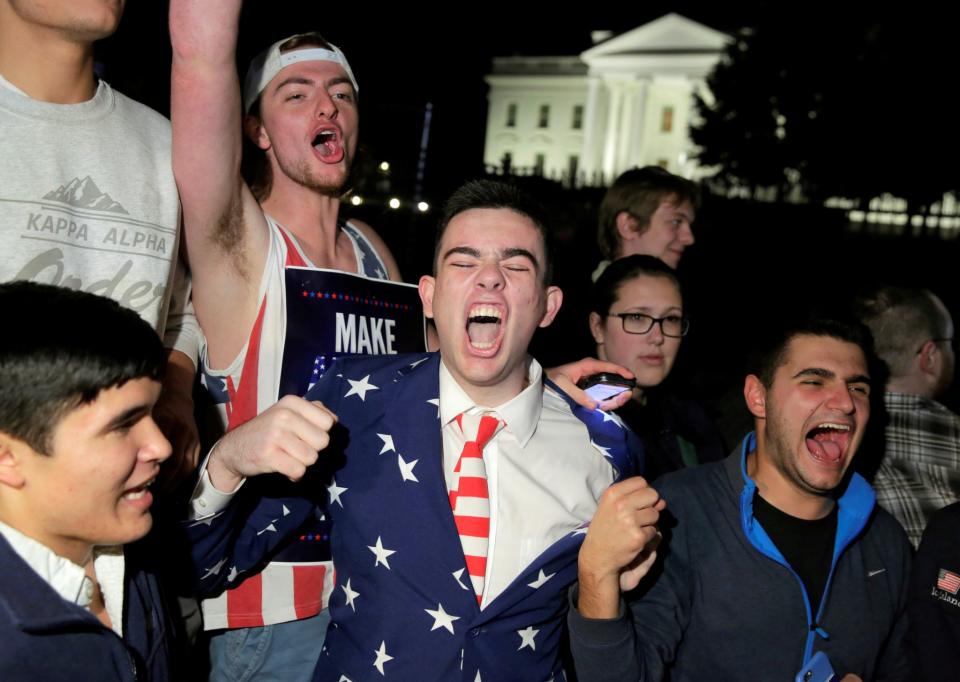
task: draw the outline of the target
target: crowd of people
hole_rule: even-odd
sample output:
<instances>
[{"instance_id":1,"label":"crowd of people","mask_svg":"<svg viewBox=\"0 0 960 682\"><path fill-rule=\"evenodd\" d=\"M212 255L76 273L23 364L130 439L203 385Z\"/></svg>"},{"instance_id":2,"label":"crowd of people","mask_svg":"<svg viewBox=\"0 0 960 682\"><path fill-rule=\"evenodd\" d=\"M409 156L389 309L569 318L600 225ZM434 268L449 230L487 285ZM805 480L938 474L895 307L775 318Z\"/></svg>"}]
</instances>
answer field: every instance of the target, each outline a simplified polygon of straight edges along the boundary
<instances>
[{"instance_id":1,"label":"crowd of people","mask_svg":"<svg viewBox=\"0 0 960 682\"><path fill-rule=\"evenodd\" d=\"M753 430L726 444L706 405L669 380L684 338L699 332L686 313L677 267L693 239L700 194L697 184L654 166L627 170L611 185L598 211L597 241L602 254L581 322L593 345L560 349L571 362L547 370L528 351L535 332L555 321L565 297L555 284L550 218L535 198L507 182L469 180L448 198L438 221L432 271L407 282L377 231L340 210L358 145L359 85L344 53L317 33L298 34L269 45L239 78L234 65L242 0L170 0L171 122L113 89L94 73L93 43L117 30L124 0L0 0L0 119L7 151L0 163L0 314L9 322L0 340L0 676L12 680L572 680L949 680L960 659L960 418L939 402L953 381L956 342L951 313L931 290L886 284L848 301L813 301L801 310L760 311L747 339L753 351L741 387ZM611 390L602 402L582 389L591 377Z\"/></svg>"}]
</instances>

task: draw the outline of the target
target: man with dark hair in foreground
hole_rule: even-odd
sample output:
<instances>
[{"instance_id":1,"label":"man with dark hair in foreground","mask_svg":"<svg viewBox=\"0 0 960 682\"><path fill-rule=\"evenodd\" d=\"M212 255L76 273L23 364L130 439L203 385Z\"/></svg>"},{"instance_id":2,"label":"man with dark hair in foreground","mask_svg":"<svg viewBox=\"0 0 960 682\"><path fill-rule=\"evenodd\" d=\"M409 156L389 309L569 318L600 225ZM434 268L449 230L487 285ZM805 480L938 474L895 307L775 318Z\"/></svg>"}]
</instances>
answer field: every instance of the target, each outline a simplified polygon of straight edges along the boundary
<instances>
[{"instance_id":1,"label":"man with dark hair in foreground","mask_svg":"<svg viewBox=\"0 0 960 682\"><path fill-rule=\"evenodd\" d=\"M904 646L906 623L904 613L911 549L897 521L875 505L874 492L862 477L847 470L862 439L869 416L871 381L868 363L872 350L868 331L856 321L814 317L788 326L760 352L744 385L744 396L756 428L727 460L669 474L658 479L657 488L670 507L662 559L640 591L621 600L622 577L621 572L643 546L633 540L631 519L596 515L579 557L579 591L570 614L572 649L580 681L621 680L792 679L809 665L821 666L825 655L839 679L910 679Z\"/></svg>"},{"instance_id":2,"label":"man with dark hair in foreground","mask_svg":"<svg viewBox=\"0 0 960 682\"><path fill-rule=\"evenodd\" d=\"M437 322L440 354L339 360L306 396L315 403L287 396L275 407L230 433L213 449L194 497L192 533L202 588L210 589L251 568L315 509L325 484L329 499L324 510L333 520L332 546L337 568L337 585L331 600L332 625L314 677L320 680L532 680L563 679L559 653L567 589L576 577L576 556L588 523L615 480L634 474L638 444L613 416L580 407L547 380L526 349L535 330L551 323L561 304L561 291L549 285L550 259L541 212L513 187L484 181L467 184L450 199L438 233L434 276L420 278L420 293L426 314ZM634 510L641 535L653 539L660 505L655 491L636 476L616 485L615 495ZM303 479L302 498L271 498L265 473L280 472L291 478L302 478L332 436L333 442ZM641 576L650 565L647 561L635 569ZM342 430L328 433L337 419ZM319 470L333 473L319 482Z\"/></svg>"},{"instance_id":3,"label":"man with dark hair in foreground","mask_svg":"<svg viewBox=\"0 0 960 682\"><path fill-rule=\"evenodd\" d=\"M166 353L154 330L135 313L106 298L45 285L19 282L0 284L0 319L19 321L16 332L0 334L0 680L171 680L170 646L172 635L155 578L144 570L139 551L125 546L145 536L152 526L150 486L172 450L151 416L160 391Z\"/></svg>"}]
</instances>

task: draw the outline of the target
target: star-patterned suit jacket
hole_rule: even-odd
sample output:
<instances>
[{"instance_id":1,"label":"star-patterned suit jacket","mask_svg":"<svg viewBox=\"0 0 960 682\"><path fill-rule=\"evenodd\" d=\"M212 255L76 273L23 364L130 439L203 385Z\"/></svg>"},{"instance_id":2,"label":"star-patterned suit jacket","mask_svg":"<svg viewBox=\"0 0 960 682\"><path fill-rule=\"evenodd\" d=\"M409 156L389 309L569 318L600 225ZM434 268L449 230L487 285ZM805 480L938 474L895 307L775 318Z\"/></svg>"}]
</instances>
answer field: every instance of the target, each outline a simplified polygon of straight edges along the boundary
<instances>
[{"instance_id":1,"label":"star-patterned suit jacket","mask_svg":"<svg viewBox=\"0 0 960 682\"><path fill-rule=\"evenodd\" d=\"M481 611L471 587L444 480L441 429L439 423L439 358L438 354L344 359L336 362L306 397L321 402L338 415L344 430L320 456L329 472L327 510L333 521L332 547L338 582L329 604L333 620L314 677L318 680L338 682L373 680L545 681L562 676L559 654L568 588L577 577L577 555L587 527L573 528L538 557L500 594ZM246 485L228 510L218 517L192 523L194 554L206 587L225 583L262 562L284 533L293 532L315 508L308 499L271 497L269 492ZM590 440L608 454L618 479L635 474L643 457L638 439L615 419L579 406L553 386L568 403L574 415L586 424ZM570 445L590 456L597 452L587 440ZM316 480L312 489L303 491L316 498Z\"/></svg>"}]
</instances>

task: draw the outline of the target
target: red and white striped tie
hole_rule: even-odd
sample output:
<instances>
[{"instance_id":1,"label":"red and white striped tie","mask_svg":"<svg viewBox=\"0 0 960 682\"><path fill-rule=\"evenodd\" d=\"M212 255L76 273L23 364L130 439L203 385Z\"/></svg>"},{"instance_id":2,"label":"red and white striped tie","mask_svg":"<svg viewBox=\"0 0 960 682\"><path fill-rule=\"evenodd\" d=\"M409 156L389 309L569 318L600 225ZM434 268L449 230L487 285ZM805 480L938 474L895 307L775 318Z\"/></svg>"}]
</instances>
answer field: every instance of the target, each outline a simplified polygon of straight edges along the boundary
<instances>
[{"instance_id":1,"label":"red and white striped tie","mask_svg":"<svg viewBox=\"0 0 960 682\"><path fill-rule=\"evenodd\" d=\"M479 604L482 598L488 551L490 520L490 509L486 470L482 454L483 448L504 425L503 421L490 413L470 415L463 413L454 418L463 435L465 441L462 452L455 467L453 485L449 495L455 521L462 545L468 572Z\"/></svg>"}]
</instances>

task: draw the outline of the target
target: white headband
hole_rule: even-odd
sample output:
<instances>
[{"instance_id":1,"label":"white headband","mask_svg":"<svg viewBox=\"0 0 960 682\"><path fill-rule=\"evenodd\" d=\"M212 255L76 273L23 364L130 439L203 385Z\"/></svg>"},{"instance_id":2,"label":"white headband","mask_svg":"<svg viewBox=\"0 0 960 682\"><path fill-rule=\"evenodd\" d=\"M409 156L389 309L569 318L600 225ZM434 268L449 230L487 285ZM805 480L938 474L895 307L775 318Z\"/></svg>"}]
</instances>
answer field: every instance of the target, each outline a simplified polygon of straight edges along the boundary
<instances>
[{"instance_id":1,"label":"white headband","mask_svg":"<svg viewBox=\"0 0 960 682\"><path fill-rule=\"evenodd\" d=\"M296 49L281 53L280 46L290 40L299 36L292 36L275 43L253 60L248 70L244 85L243 94L244 112L247 113L271 80L285 67L295 63L306 61L327 61L339 64L345 71L355 91L359 91L356 79L342 51L334 45L330 44L331 49L312 47Z\"/></svg>"}]
</instances>

